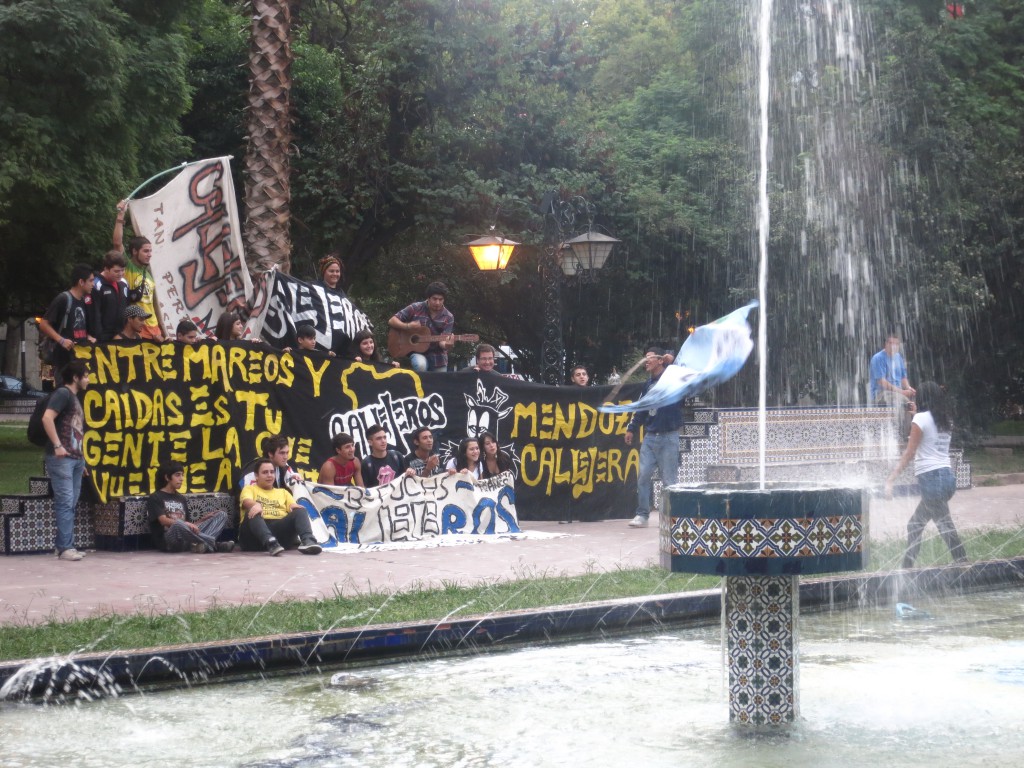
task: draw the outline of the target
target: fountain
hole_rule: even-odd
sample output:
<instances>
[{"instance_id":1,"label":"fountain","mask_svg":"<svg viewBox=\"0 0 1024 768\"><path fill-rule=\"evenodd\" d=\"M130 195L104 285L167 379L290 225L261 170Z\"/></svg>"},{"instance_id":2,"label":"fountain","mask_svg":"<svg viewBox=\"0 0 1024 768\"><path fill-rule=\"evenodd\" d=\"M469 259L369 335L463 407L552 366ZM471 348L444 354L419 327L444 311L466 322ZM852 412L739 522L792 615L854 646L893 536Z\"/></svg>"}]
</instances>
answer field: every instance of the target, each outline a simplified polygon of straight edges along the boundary
<instances>
[{"instance_id":1,"label":"fountain","mask_svg":"<svg viewBox=\"0 0 1024 768\"><path fill-rule=\"evenodd\" d=\"M953 753L987 764L1004 764L1024 751L1015 718L1024 701L1024 619L1019 592L944 598L940 604L917 603L922 619L907 623L887 608L870 605L836 614L808 616L798 627L800 575L861 569L866 559L868 501L863 489L761 484L669 488L664 496L660 549L664 566L672 570L721 574L725 580L722 608L730 670L728 717L734 724L788 727L759 740L743 740L722 726L719 635L708 627L623 639L608 637L589 643L354 670L327 686L325 676L262 680L246 686L225 686L93 702L75 710L4 704L0 749L12 765L74 763L87 754L103 765L175 762L216 765L559 765L586 758L602 764L747 766L753 763L801 766L866 764L949 765ZM278 647L279 656L310 663L309 644L324 651L333 639L320 634ZM767 197L762 194L761 334L766 333ZM264 733L237 727L243 710L274 712L275 725ZM260 670L261 656L249 647L223 651L225 667L244 659ZM473 632L497 617L487 617L451 637L454 648L474 649ZM766 57L771 1L763 0L760 51ZM803 708L798 694L797 639L804 667ZM429 627L419 649L451 628ZM764 403L765 338L761 337L762 407ZM345 659L358 639L338 641ZM762 158L767 158L767 126L761 123ZM843 303L843 317L856 317L856 305ZM762 113L767 115L767 80L762 81ZM66 736L62 745L52 743L55 731ZM510 628L508 637L529 638ZM762 161L762 190L768 168Z\"/></svg>"}]
</instances>

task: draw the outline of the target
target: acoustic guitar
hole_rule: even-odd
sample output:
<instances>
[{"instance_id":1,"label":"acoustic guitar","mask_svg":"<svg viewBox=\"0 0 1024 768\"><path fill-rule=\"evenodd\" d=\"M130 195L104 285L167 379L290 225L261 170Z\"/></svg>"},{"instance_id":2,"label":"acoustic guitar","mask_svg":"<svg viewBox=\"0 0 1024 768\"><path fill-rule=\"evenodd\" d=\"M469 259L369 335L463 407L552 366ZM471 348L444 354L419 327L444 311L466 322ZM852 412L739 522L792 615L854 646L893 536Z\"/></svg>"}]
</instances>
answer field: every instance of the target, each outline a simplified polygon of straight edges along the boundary
<instances>
[{"instance_id":1,"label":"acoustic guitar","mask_svg":"<svg viewBox=\"0 0 1024 768\"><path fill-rule=\"evenodd\" d=\"M478 342L480 337L475 334L449 335L430 335L427 328L420 326L410 330L404 330L389 328L388 342L387 346L389 355L393 358L404 357L414 352L425 353L431 344L449 339L453 341Z\"/></svg>"}]
</instances>

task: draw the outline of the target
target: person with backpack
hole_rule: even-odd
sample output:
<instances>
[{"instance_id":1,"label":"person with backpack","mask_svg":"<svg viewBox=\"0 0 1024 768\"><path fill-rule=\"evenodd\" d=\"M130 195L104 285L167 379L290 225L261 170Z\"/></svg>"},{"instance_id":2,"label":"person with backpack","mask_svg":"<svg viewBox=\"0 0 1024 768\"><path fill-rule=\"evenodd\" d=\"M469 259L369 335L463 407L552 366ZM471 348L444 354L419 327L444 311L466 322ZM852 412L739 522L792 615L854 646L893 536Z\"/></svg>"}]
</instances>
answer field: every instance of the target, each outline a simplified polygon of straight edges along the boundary
<instances>
[{"instance_id":1,"label":"person with backpack","mask_svg":"<svg viewBox=\"0 0 1024 768\"><path fill-rule=\"evenodd\" d=\"M82 480L86 468L83 453L84 415L79 396L89 386L89 372L84 361L75 359L69 362L61 371L62 386L48 396L41 423L48 439L46 447L45 468L51 484L56 522L55 553L60 560L80 561L84 555L73 547L73 535L76 507L80 496Z\"/></svg>"},{"instance_id":2,"label":"person with backpack","mask_svg":"<svg viewBox=\"0 0 1024 768\"><path fill-rule=\"evenodd\" d=\"M59 373L73 358L73 348L75 344L96 342L96 330L94 326L91 294L94 286L94 270L85 264L76 264L71 271L71 287L54 298L39 322L40 340L40 357L44 363L52 365L55 372Z\"/></svg>"}]
</instances>

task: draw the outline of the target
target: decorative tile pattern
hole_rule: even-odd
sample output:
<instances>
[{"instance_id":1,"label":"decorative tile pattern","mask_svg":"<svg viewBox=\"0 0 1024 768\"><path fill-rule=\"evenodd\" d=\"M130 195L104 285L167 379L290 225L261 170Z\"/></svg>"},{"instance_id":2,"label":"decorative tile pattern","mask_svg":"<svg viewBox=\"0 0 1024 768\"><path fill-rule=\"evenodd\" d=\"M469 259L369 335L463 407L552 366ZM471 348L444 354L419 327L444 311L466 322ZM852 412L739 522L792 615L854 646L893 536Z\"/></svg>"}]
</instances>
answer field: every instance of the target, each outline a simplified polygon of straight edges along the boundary
<instances>
[{"instance_id":1,"label":"decorative tile pattern","mask_svg":"<svg viewBox=\"0 0 1024 768\"><path fill-rule=\"evenodd\" d=\"M798 578L793 576L730 576L725 579L723 614L729 675L729 715L731 723L740 726L770 730L793 723L799 714L797 654L799 606L798 599Z\"/></svg>"},{"instance_id":2,"label":"decorative tile pattern","mask_svg":"<svg viewBox=\"0 0 1024 768\"><path fill-rule=\"evenodd\" d=\"M824 555L853 554L861 551L862 537L860 514L822 518L730 519L673 518L670 523L672 554L699 557L749 558L816 557Z\"/></svg>"},{"instance_id":3,"label":"decorative tile pattern","mask_svg":"<svg viewBox=\"0 0 1024 768\"><path fill-rule=\"evenodd\" d=\"M697 486L677 485L669 489L661 517L665 526L661 543L661 565L674 572L728 576L737 575L791 575L861 570L865 556L863 522L868 503L865 492L857 488L824 487L790 483L760 489L756 483L724 483L717 486L701 485Z\"/></svg>"},{"instance_id":4,"label":"decorative tile pattern","mask_svg":"<svg viewBox=\"0 0 1024 768\"><path fill-rule=\"evenodd\" d=\"M53 551L56 529L52 498L23 496L20 501L21 515L5 516L5 554L27 554ZM80 502L76 508L74 532L74 547L78 549L92 549L95 545L95 535L90 506L87 502Z\"/></svg>"},{"instance_id":5,"label":"decorative tile pattern","mask_svg":"<svg viewBox=\"0 0 1024 768\"><path fill-rule=\"evenodd\" d=\"M862 406L814 407L772 408L767 411L766 461L765 477L769 480L833 481L838 472L846 482L879 483L900 455L888 409ZM694 424L706 425L707 437L703 439L686 430L687 439L682 449L679 478L682 483L745 481L760 479L757 409L698 409L693 414ZM971 488L971 466L962 460L962 451L953 451L957 488ZM900 485L914 485L913 474L909 469Z\"/></svg>"}]
</instances>

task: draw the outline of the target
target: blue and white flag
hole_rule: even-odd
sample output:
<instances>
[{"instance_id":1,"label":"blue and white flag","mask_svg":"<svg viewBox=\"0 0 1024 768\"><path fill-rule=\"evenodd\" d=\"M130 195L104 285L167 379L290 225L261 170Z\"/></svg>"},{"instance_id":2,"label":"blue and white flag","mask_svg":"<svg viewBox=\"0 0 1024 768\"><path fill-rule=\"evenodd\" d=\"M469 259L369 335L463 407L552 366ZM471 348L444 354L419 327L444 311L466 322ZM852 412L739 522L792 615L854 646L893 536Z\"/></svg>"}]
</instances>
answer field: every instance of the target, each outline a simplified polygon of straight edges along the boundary
<instances>
[{"instance_id":1,"label":"blue and white flag","mask_svg":"<svg viewBox=\"0 0 1024 768\"><path fill-rule=\"evenodd\" d=\"M622 405L602 405L599 410L605 413L622 413L657 409L695 395L734 376L743 366L754 346L747 318L749 311L759 305L755 300L747 305L711 323L697 328L683 343L672 365L668 366L653 387L636 402Z\"/></svg>"}]
</instances>

